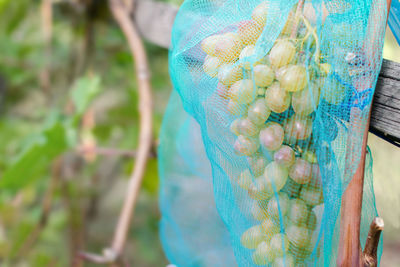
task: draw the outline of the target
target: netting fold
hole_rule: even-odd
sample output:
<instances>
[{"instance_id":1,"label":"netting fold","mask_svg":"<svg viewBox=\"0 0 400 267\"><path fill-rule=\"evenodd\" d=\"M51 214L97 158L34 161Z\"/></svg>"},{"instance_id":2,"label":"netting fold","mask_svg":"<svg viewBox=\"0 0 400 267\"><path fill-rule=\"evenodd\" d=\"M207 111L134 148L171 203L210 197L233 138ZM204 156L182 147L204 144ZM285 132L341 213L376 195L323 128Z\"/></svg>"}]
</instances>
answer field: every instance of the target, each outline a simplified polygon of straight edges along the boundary
<instances>
[{"instance_id":1,"label":"netting fold","mask_svg":"<svg viewBox=\"0 0 400 267\"><path fill-rule=\"evenodd\" d=\"M218 0L214 1L188 0L181 7L174 25L170 55L170 72L174 90L163 124L160 149L160 169L161 185L160 204L163 217L161 223L161 236L166 253L171 263L182 266L334 266L336 261L339 239L341 201L343 193L359 165L364 131L367 125L372 98L382 59L381 55L387 15L386 1L358 0L312 0L308 1L284 0ZM368 153L364 188L361 230L361 244L365 241L369 224L376 213L372 182L370 153Z\"/></svg>"}]
</instances>

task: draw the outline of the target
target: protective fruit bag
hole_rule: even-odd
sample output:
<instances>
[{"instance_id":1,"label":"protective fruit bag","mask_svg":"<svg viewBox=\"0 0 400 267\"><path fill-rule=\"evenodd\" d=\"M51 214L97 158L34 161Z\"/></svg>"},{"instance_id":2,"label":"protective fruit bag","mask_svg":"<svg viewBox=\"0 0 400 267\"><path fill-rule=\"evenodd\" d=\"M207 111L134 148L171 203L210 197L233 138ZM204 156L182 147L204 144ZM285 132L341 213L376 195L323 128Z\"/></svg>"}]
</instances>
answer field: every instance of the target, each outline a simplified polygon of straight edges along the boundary
<instances>
[{"instance_id":1,"label":"protective fruit bag","mask_svg":"<svg viewBox=\"0 0 400 267\"><path fill-rule=\"evenodd\" d=\"M363 136L368 120L374 90L382 59L382 48L387 16L386 0L342 0L320 1L272 0L264 1L218 0L212 1L186 0L180 8L174 25L170 55L170 72L174 90L162 127L160 149L160 202L162 214L161 239L170 262L182 266L335 266L339 240L341 198L360 161ZM361 244L366 240L369 223L377 215L373 191L370 153L367 154L361 225Z\"/></svg>"}]
</instances>

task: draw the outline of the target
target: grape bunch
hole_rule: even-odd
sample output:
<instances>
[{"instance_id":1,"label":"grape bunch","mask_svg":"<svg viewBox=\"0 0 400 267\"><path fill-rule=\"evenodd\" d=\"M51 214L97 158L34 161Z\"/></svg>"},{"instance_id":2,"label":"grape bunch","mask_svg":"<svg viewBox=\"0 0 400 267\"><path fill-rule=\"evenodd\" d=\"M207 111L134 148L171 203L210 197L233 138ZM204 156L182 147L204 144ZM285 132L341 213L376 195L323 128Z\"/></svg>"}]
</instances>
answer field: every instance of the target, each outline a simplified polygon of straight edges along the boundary
<instances>
[{"instance_id":1,"label":"grape bunch","mask_svg":"<svg viewBox=\"0 0 400 267\"><path fill-rule=\"evenodd\" d=\"M250 20L240 21L233 32L224 32L207 37L201 43L202 50L207 54L204 61L203 70L209 76L218 80L216 91L226 104L226 111L233 119L229 129L236 137L233 147L239 156L247 157L248 166L234 181L253 201L251 213L257 224L242 233L241 240L242 246L253 251L252 261L257 265L288 266L302 266L314 251L319 252L317 244L317 229L319 222L315 211L324 203L320 170L318 165L313 137L313 124L316 110L321 99L331 104L337 104L342 100L343 92L326 92L323 86L331 67L321 58L319 40L312 23L313 19L306 15L313 12L298 11L297 6L291 11L281 32L270 50L255 60L256 44L265 27L268 14L268 4L264 1L253 10Z\"/></svg>"}]
</instances>

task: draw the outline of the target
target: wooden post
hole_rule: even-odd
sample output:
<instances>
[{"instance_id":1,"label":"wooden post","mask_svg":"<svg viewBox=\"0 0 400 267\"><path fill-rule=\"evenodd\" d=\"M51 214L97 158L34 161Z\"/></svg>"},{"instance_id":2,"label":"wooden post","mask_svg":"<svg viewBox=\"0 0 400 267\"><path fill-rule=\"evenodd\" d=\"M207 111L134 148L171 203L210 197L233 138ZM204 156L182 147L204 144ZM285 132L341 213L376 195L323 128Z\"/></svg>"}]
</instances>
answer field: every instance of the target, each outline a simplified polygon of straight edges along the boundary
<instances>
[{"instance_id":1,"label":"wooden post","mask_svg":"<svg viewBox=\"0 0 400 267\"><path fill-rule=\"evenodd\" d=\"M341 209L340 232L340 239L337 262L337 266L345 267L362 266L376 266L377 262L376 257L377 246L378 246L380 234L383 229L383 220L379 218L376 218L371 225L370 233L366 248L365 253L362 252L360 242L360 229L362 202L364 178L365 161L370 115L363 134L362 148L360 161L355 173L347 188L343 195ZM359 111L354 108L351 112L351 117L355 119L360 119ZM388 15L390 7L391 0L387 0ZM346 161L352 159L346 157Z\"/></svg>"}]
</instances>

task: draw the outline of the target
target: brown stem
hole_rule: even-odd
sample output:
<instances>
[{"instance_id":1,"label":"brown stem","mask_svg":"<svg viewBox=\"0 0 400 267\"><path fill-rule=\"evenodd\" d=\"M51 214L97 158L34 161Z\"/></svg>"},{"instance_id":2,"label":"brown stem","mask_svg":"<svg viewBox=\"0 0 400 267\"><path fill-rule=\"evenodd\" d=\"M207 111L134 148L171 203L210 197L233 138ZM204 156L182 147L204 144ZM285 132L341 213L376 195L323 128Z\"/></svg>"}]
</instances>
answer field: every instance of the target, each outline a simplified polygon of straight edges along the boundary
<instances>
[{"instance_id":1,"label":"brown stem","mask_svg":"<svg viewBox=\"0 0 400 267\"><path fill-rule=\"evenodd\" d=\"M135 167L131 176L127 191L125 201L117 224L112 247L113 251L119 256L122 254L133 213L134 208L144 174L147 161L150 152L152 141L152 103L151 90L149 78L150 78L146 52L136 27L132 22L131 18L122 1L116 0L110 0L109 2L112 13L125 35L128 41L131 52L135 61L136 73L138 80L139 100L140 122L139 145L135 163Z\"/></svg>"},{"instance_id":2,"label":"brown stem","mask_svg":"<svg viewBox=\"0 0 400 267\"><path fill-rule=\"evenodd\" d=\"M363 261L363 266L366 267L376 267L378 263L377 256L377 250L379 243L380 237L384 227L384 222L382 218L376 217L371 223L369 232L364 250Z\"/></svg>"},{"instance_id":3,"label":"brown stem","mask_svg":"<svg viewBox=\"0 0 400 267\"><path fill-rule=\"evenodd\" d=\"M41 6L40 11L41 9L41 24L43 35L43 37L45 44L44 50L45 64L40 74L40 80L41 86L45 93L49 93L51 86L51 67L52 47L51 45L53 28L52 25L53 16L52 7L52 0L42 0Z\"/></svg>"}]
</instances>

